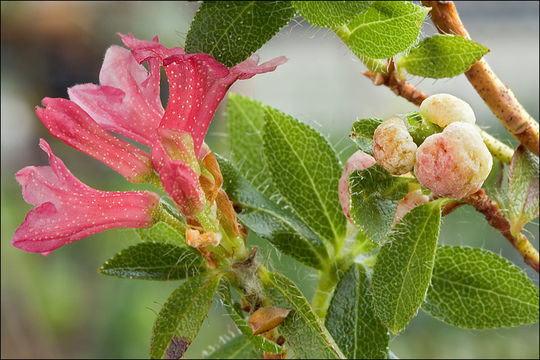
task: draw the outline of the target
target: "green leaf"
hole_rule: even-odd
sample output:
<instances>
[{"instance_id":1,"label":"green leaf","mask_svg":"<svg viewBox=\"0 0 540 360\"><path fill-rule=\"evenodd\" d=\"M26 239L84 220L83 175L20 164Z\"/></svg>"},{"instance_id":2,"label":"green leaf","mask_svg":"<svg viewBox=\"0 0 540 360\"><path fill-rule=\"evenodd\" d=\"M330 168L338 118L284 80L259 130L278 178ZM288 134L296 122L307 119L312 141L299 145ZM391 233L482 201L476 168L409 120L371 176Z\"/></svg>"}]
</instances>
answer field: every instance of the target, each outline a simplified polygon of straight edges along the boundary
<instances>
[{"instance_id":1,"label":"green leaf","mask_svg":"<svg viewBox=\"0 0 540 360\"><path fill-rule=\"evenodd\" d=\"M146 229L136 229L137 234L138 234L142 241L147 241L162 242L172 244L178 246L187 246L185 243L185 239L184 235L169 225L165 223L160 221L150 228Z\"/></svg>"},{"instance_id":2,"label":"green leaf","mask_svg":"<svg viewBox=\"0 0 540 360\"><path fill-rule=\"evenodd\" d=\"M383 120L375 118L366 118L364 119L360 119L355 122L352 127L350 136L357 145L360 150L369 154L372 154L373 144L373 136L376 129L383 121Z\"/></svg>"},{"instance_id":3,"label":"green leaf","mask_svg":"<svg viewBox=\"0 0 540 360\"><path fill-rule=\"evenodd\" d=\"M215 59L227 66L231 67L246 59L268 41L295 16L296 11L291 5L289 1L204 1L197 12L187 35L185 49L186 53L204 53L212 55Z\"/></svg>"},{"instance_id":4,"label":"green leaf","mask_svg":"<svg viewBox=\"0 0 540 360\"><path fill-rule=\"evenodd\" d=\"M508 207L513 234L519 234L525 224L539 215L539 159L521 144L516 150L511 161L508 179Z\"/></svg>"},{"instance_id":5,"label":"green leaf","mask_svg":"<svg viewBox=\"0 0 540 360\"><path fill-rule=\"evenodd\" d=\"M384 168L377 164L361 171L355 170L349 176L349 187L351 196L350 211L352 220L370 240L382 245L387 240L387 236L391 228L397 206L398 200L402 199L408 192L408 180L400 177L391 176Z\"/></svg>"},{"instance_id":6,"label":"green leaf","mask_svg":"<svg viewBox=\"0 0 540 360\"><path fill-rule=\"evenodd\" d=\"M143 242L124 249L105 262L98 270L101 274L115 276L122 278L152 280L179 280L196 275L202 272L206 271L205 262L198 252L185 246L181 247L171 244L156 242Z\"/></svg>"},{"instance_id":7,"label":"green leaf","mask_svg":"<svg viewBox=\"0 0 540 360\"><path fill-rule=\"evenodd\" d=\"M416 5L410 2L400 1L374 1L372 6L363 13L351 21L347 26L350 33L347 39L343 39L346 43L357 55L377 59L386 59L406 50L416 41L422 24L430 8L428 8Z\"/></svg>"},{"instance_id":8,"label":"green leaf","mask_svg":"<svg viewBox=\"0 0 540 360\"><path fill-rule=\"evenodd\" d=\"M402 330L416 314L425 297L431 278L439 229L441 213L441 205L445 200L440 199L417 207L405 215L401 221L397 223L389 235L390 241L383 246L378 254L372 278L375 309L376 313L386 326L395 334Z\"/></svg>"},{"instance_id":9,"label":"green leaf","mask_svg":"<svg viewBox=\"0 0 540 360\"><path fill-rule=\"evenodd\" d=\"M326 327L348 359L367 359L386 358L388 354L388 348L389 336L387 328L375 314L373 308L370 280L362 264L353 264L342 277L336 288L326 315Z\"/></svg>"},{"instance_id":10,"label":"green leaf","mask_svg":"<svg viewBox=\"0 0 540 360\"><path fill-rule=\"evenodd\" d=\"M231 297L230 291L228 286L222 285L219 291L220 296L227 311L232 320L234 321L238 328L248 341L251 342L254 347L266 353L277 354L283 353L283 348L277 344L267 339L261 335L254 335L251 328L246 321L242 313L237 310L233 304Z\"/></svg>"},{"instance_id":11,"label":"green leaf","mask_svg":"<svg viewBox=\"0 0 540 360\"><path fill-rule=\"evenodd\" d=\"M325 138L316 130L277 110L267 107L265 110L266 116L264 152L274 183L280 193L299 216L324 239L334 244L338 242L344 237L346 228L346 219L342 211L338 196L338 182L342 172L342 168L335 151Z\"/></svg>"},{"instance_id":12,"label":"green leaf","mask_svg":"<svg viewBox=\"0 0 540 360\"><path fill-rule=\"evenodd\" d=\"M150 356L153 359L172 358L180 358L196 336L209 310L221 277L214 274L204 273L197 276L189 278L172 293L158 315L155 322L152 334Z\"/></svg>"},{"instance_id":13,"label":"green leaf","mask_svg":"<svg viewBox=\"0 0 540 360\"><path fill-rule=\"evenodd\" d=\"M477 61L483 56L489 52L489 49L473 41L457 35L436 35L425 39L411 49L408 55L399 60L398 65L406 70L411 74L429 78L444 78L456 76L466 71Z\"/></svg>"},{"instance_id":14,"label":"green leaf","mask_svg":"<svg viewBox=\"0 0 540 360\"><path fill-rule=\"evenodd\" d=\"M274 203L264 195L257 191L253 185L243 177L227 160L216 154L224 179L223 188L234 203L242 207L243 211L238 216L241 222L252 231L272 244L282 252L309 266L320 269L329 261L327 251L322 241L298 216Z\"/></svg>"},{"instance_id":15,"label":"green leaf","mask_svg":"<svg viewBox=\"0 0 540 360\"><path fill-rule=\"evenodd\" d=\"M247 340L245 336L241 335L238 335L232 339L224 344L215 351L206 357L204 358L211 359L261 359L263 354L254 349L252 344Z\"/></svg>"},{"instance_id":16,"label":"green leaf","mask_svg":"<svg viewBox=\"0 0 540 360\"><path fill-rule=\"evenodd\" d=\"M289 314L279 326L279 331L286 341L282 346L286 349L288 358L311 358L330 359L345 358L335 343L333 339L314 312L306 299L296 285L283 275L275 273L265 272L260 274L261 279L265 290L271 303L270 305L291 310Z\"/></svg>"},{"instance_id":17,"label":"green leaf","mask_svg":"<svg viewBox=\"0 0 540 360\"><path fill-rule=\"evenodd\" d=\"M232 151L231 161L249 181L257 187L257 189L269 197L277 193L277 190L272 183L270 173L265 164L263 152L264 110L263 104L255 100L236 94L229 94L227 108L227 124L230 143L230 147Z\"/></svg>"},{"instance_id":18,"label":"green leaf","mask_svg":"<svg viewBox=\"0 0 540 360\"><path fill-rule=\"evenodd\" d=\"M431 283L425 302L422 307L426 311L438 319L454 326L471 329L483 329L515 326L534 323L538 321L539 313L539 290L532 282L523 271L509 261L487 250L475 248L448 246L439 246L437 250Z\"/></svg>"},{"instance_id":19,"label":"green leaf","mask_svg":"<svg viewBox=\"0 0 540 360\"><path fill-rule=\"evenodd\" d=\"M427 137L433 135L433 134L442 132L443 129L437 125L423 118L419 112L411 112L406 115L406 122L407 129L413 140L417 146L421 145Z\"/></svg>"},{"instance_id":20,"label":"green leaf","mask_svg":"<svg viewBox=\"0 0 540 360\"><path fill-rule=\"evenodd\" d=\"M302 17L314 25L322 27L333 27L348 23L353 18L357 16L366 10L371 6L372 1L292 1L293 6L298 10Z\"/></svg>"}]
</instances>

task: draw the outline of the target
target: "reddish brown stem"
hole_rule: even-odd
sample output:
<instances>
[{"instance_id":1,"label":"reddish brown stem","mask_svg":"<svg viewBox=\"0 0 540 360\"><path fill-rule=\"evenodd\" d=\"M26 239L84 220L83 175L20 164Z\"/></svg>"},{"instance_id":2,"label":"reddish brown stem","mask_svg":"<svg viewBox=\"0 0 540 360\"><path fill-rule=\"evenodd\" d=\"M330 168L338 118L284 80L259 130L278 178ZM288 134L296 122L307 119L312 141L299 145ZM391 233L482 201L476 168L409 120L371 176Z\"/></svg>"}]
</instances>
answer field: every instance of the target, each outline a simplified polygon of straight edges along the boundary
<instances>
[{"instance_id":1,"label":"reddish brown stem","mask_svg":"<svg viewBox=\"0 0 540 360\"><path fill-rule=\"evenodd\" d=\"M490 199L484 190L482 189L464 199L464 201L483 214L490 225L500 231L503 236L508 239L513 246L523 255L525 262L531 266L535 270L539 273L539 255L537 251L522 234L515 236L511 233L511 225L507 218L503 215L496 202Z\"/></svg>"},{"instance_id":2,"label":"reddish brown stem","mask_svg":"<svg viewBox=\"0 0 540 360\"><path fill-rule=\"evenodd\" d=\"M480 96L509 132L521 143L538 156L539 152L539 133L538 122L532 118L518 101L513 93L495 74L491 69L487 62L483 58L474 64L465 73L466 77L476 90ZM469 34L460 19L456 7L452 1L422 1L422 5L431 7L430 15L433 22L440 33L455 34L470 39Z\"/></svg>"}]
</instances>

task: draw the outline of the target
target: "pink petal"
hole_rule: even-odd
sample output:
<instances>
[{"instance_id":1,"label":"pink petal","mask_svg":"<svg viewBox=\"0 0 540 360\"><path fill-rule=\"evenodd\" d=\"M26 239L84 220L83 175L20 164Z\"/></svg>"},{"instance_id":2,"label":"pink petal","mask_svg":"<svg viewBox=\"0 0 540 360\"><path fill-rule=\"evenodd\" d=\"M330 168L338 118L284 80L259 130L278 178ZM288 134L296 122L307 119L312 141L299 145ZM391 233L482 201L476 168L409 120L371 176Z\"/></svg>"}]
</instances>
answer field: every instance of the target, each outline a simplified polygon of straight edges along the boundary
<instances>
[{"instance_id":1,"label":"pink petal","mask_svg":"<svg viewBox=\"0 0 540 360\"><path fill-rule=\"evenodd\" d=\"M21 170L17 175L17 179L23 187L23 195L26 201L37 207L28 213L25 220L16 231L13 240L14 246L29 252L47 253L54 250L63 245L104 230L119 227L150 227L154 220L154 214L159 204L159 198L155 193L141 191L127 192L106 192L93 189L84 184L74 177L59 158L54 155L46 142L42 139L41 146L48 153L51 167L28 167Z\"/></svg>"},{"instance_id":2,"label":"pink petal","mask_svg":"<svg viewBox=\"0 0 540 360\"><path fill-rule=\"evenodd\" d=\"M203 209L205 200L204 195L199 182L198 177L194 170L181 160L169 161L160 171L160 177L163 187L175 202L180 210L185 216L189 216Z\"/></svg>"},{"instance_id":3,"label":"pink petal","mask_svg":"<svg viewBox=\"0 0 540 360\"><path fill-rule=\"evenodd\" d=\"M169 83L169 100L160 127L182 130L189 132L194 140L195 151L200 159L200 148L216 109L229 87L238 79L247 79L257 74L272 71L280 64L287 60L283 57L277 58L257 66L258 57L255 55L234 67L229 69L209 55L203 54L185 54L187 55L172 56L164 59L163 63Z\"/></svg>"},{"instance_id":4,"label":"pink petal","mask_svg":"<svg viewBox=\"0 0 540 360\"><path fill-rule=\"evenodd\" d=\"M77 149L101 161L117 171L132 182L140 182L153 171L148 154L132 145L111 135L98 124L74 102L59 98L44 98L42 102L47 108L36 108L36 113L52 135L58 138Z\"/></svg>"},{"instance_id":5,"label":"pink petal","mask_svg":"<svg viewBox=\"0 0 540 360\"><path fill-rule=\"evenodd\" d=\"M231 72L237 76L237 79L248 79L254 76L254 75L273 71L280 65L286 62L287 58L283 56L278 57L261 64L262 65L257 65L260 58L256 55L252 55L251 57L231 68Z\"/></svg>"}]
</instances>

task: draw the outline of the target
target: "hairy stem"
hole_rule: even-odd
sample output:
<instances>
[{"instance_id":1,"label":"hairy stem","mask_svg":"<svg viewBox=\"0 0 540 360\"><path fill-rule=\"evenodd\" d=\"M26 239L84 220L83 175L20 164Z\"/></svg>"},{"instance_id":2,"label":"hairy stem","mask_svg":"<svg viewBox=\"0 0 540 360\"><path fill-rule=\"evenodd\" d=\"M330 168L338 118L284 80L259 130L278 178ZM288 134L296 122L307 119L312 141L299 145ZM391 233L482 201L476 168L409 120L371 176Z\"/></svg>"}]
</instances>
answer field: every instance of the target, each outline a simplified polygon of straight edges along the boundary
<instances>
[{"instance_id":1,"label":"hairy stem","mask_svg":"<svg viewBox=\"0 0 540 360\"><path fill-rule=\"evenodd\" d=\"M511 231L511 225L509 221L502 213L496 202L490 199L484 190L482 189L464 199L464 201L483 214L490 225L500 231L518 251L524 258L525 262L538 272L539 272L539 253L523 234L519 233L515 237Z\"/></svg>"},{"instance_id":2,"label":"hairy stem","mask_svg":"<svg viewBox=\"0 0 540 360\"><path fill-rule=\"evenodd\" d=\"M538 122L532 118L518 101L512 91L506 86L502 82L494 73L484 58L474 64L465 73L466 77L476 90L480 96L509 132L519 141L532 152L538 156L539 154L539 131ZM460 19L456 7L452 1L422 1L422 5L431 7L430 15L434 24L441 33L456 34L469 39L471 39L466 29Z\"/></svg>"}]
</instances>

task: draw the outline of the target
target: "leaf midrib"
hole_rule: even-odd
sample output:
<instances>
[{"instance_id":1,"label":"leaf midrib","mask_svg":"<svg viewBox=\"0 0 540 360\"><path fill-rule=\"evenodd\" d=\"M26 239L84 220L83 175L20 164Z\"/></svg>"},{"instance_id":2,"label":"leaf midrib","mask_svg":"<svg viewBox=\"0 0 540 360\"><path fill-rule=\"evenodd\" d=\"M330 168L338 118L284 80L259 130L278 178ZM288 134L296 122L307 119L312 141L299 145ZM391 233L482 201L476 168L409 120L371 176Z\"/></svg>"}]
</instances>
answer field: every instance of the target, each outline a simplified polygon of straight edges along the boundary
<instances>
[{"instance_id":1,"label":"leaf midrib","mask_svg":"<svg viewBox=\"0 0 540 360\"><path fill-rule=\"evenodd\" d=\"M406 14L395 17L388 18L384 20L379 20L366 23L364 23L351 30L350 29L351 35L360 28L365 26L369 26L373 25L380 24L403 18L409 17L413 17L417 14L418 10L414 10L416 11ZM381 13L381 11L377 9L378 12Z\"/></svg>"}]
</instances>

